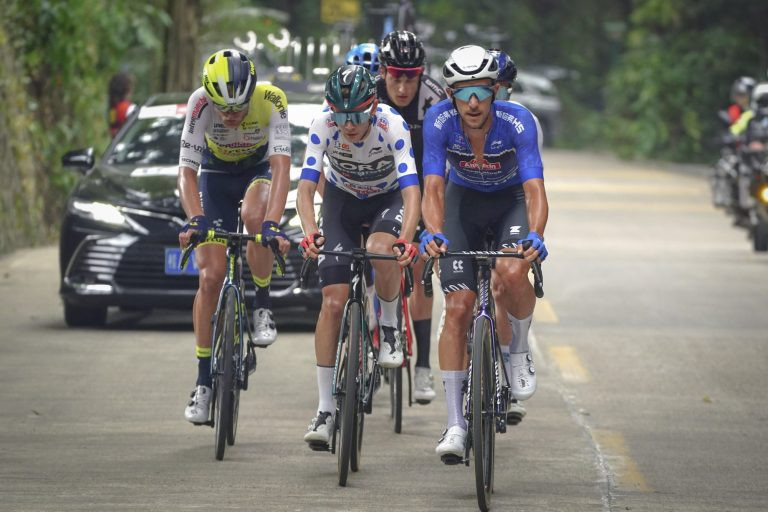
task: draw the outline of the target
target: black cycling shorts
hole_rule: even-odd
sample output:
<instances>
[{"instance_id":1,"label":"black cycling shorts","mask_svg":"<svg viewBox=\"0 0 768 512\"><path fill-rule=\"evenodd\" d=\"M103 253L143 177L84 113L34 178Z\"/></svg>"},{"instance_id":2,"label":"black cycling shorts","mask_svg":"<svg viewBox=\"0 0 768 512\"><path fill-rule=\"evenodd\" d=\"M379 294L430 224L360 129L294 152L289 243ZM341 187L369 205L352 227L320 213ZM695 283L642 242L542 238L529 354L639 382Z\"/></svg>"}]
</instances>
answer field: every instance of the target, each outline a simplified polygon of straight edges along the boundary
<instances>
[{"instance_id":1,"label":"black cycling shorts","mask_svg":"<svg viewBox=\"0 0 768 512\"><path fill-rule=\"evenodd\" d=\"M494 192L480 192L448 182L445 193L445 219L443 233L449 241L448 249L452 251L483 250L489 232L493 235L494 249L508 248L529 233L525 196L522 186L518 185ZM462 290L477 291L477 266L473 259L453 258L440 258L440 276L442 291L446 293Z\"/></svg>"},{"instance_id":2,"label":"black cycling shorts","mask_svg":"<svg viewBox=\"0 0 768 512\"><path fill-rule=\"evenodd\" d=\"M325 239L323 249L337 251L347 251L361 246L361 240L364 233L385 232L399 238L402 226L403 206L402 196L399 190L374 196L366 199L360 199L326 182L321 211L320 229ZM318 271L321 287L336 284L348 284L350 276L350 258L320 255L319 260Z\"/></svg>"},{"instance_id":3,"label":"black cycling shorts","mask_svg":"<svg viewBox=\"0 0 768 512\"><path fill-rule=\"evenodd\" d=\"M255 166L243 169L238 172L202 168L199 177L199 187L203 211L211 226L228 231L235 231L237 227L237 212L239 201L243 199L248 188L255 182L262 182L271 183L271 171L267 160Z\"/></svg>"}]
</instances>

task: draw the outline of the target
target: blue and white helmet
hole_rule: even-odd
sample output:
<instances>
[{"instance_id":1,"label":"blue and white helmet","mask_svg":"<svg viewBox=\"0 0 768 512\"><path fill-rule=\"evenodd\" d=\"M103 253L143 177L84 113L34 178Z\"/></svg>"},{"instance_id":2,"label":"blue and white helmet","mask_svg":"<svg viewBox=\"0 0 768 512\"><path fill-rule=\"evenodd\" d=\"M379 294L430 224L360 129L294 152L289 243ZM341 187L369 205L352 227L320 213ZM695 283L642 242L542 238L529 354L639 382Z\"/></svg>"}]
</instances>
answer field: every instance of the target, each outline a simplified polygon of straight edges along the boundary
<instances>
[{"instance_id":1,"label":"blue and white helmet","mask_svg":"<svg viewBox=\"0 0 768 512\"><path fill-rule=\"evenodd\" d=\"M493 49L489 49L489 53L497 59L499 68L497 81L501 82L514 82L517 76L517 68L515 63L509 55L499 49L491 48Z\"/></svg>"},{"instance_id":2,"label":"blue and white helmet","mask_svg":"<svg viewBox=\"0 0 768 512\"><path fill-rule=\"evenodd\" d=\"M373 74L378 74L380 65L379 56L379 47L373 43L362 43L353 47L346 55L346 64L351 65L358 65L364 67Z\"/></svg>"},{"instance_id":3,"label":"blue and white helmet","mask_svg":"<svg viewBox=\"0 0 768 512\"><path fill-rule=\"evenodd\" d=\"M443 67L442 74L448 86L452 87L455 83L464 81L488 78L495 82L498 77L499 67L497 59L482 47L474 45L466 45L453 50Z\"/></svg>"}]
</instances>

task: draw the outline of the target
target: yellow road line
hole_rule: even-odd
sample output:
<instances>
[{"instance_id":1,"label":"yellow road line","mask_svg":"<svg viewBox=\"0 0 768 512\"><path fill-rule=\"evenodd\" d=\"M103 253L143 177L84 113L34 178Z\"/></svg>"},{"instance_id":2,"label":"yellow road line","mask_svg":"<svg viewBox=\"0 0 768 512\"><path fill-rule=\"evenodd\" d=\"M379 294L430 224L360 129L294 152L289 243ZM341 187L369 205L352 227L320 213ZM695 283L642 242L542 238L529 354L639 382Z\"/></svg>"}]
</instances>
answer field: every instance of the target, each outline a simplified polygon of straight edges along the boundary
<instances>
[{"instance_id":1,"label":"yellow road line","mask_svg":"<svg viewBox=\"0 0 768 512\"><path fill-rule=\"evenodd\" d=\"M603 453L612 471L616 476L616 485L621 489L643 492L653 492L647 483L636 462L631 455L625 439L620 433L614 431L594 430L592 433L593 437Z\"/></svg>"},{"instance_id":2,"label":"yellow road line","mask_svg":"<svg viewBox=\"0 0 768 512\"><path fill-rule=\"evenodd\" d=\"M588 372L581 362L573 346L551 346L548 351L555 362L559 370L563 380L570 383L584 383L589 382L590 376Z\"/></svg>"},{"instance_id":3,"label":"yellow road line","mask_svg":"<svg viewBox=\"0 0 768 512\"><path fill-rule=\"evenodd\" d=\"M551 302L545 299L538 299L534 312L534 323L558 323L559 320L551 304Z\"/></svg>"}]
</instances>

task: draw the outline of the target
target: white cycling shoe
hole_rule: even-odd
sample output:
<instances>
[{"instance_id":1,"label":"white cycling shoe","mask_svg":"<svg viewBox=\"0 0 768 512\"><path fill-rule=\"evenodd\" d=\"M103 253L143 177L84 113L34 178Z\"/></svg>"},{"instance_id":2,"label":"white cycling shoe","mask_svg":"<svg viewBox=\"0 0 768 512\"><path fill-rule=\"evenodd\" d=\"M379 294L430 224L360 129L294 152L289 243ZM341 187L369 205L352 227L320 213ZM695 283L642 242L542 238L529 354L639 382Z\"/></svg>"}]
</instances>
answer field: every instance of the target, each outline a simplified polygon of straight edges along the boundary
<instances>
[{"instance_id":1,"label":"white cycling shoe","mask_svg":"<svg viewBox=\"0 0 768 512\"><path fill-rule=\"evenodd\" d=\"M460 463L463 459L465 454L465 447L467 431L456 424L444 431L442 436L435 450L438 455L445 464L452 465Z\"/></svg>"},{"instance_id":2,"label":"white cycling shoe","mask_svg":"<svg viewBox=\"0 0 768 512\"><path fill-rule=\"evenodd\" d=\"M514 398L518 400L527 400L535 393L537 385L536 376L532 355L530 350L527 352L510 354L512 371L511 380L511 393Z\"/></svg>"},{"instance_id":3,"label":"white cycling shoe","mask_svg":"<svg viewBox=\"0 0 768 512\"><path fill-rule=\"evenodd\" d=\"M379 347L378 361L380 366L384 368L396 368L402 366L404 358L403 351L403 346L401 338L401 333L392 327L386 326L382 326Z\"/></svg>"},{"instance_id":4,"label":"white cycling shoe","mask_svg":"<svg viewBox=\"0 0 768 512\"><path fill-rule=\"evenodd\" d=\"M254 311L254 319L253 323L254 335L254 344L262 347L271 345L276 339L277 334L276 327L271 310L264 308L259 308Z\"/></svg>"},{"instance_id":5,"label":"white cycling shoe","mask_svg":"<svg viewBox=\"0 0 768 512\"><path fill-rule=\"evenodd\" d=\"M194 391L191 394L184 413L186 420L194 424L199 425L208 422L209 418L209 410L212 391L209 387L200 385L196 387Z\"/></svg>"},{"instance_id":6,"label":"white cycling shoe","mask_svg":"<svg viewBox=\"0 0 768 512\"><path fill-rule=\"evenodd\" d=\"M303 440L308 443L311 449L323 451L328 449L332 437L334 426L334 419L332 412L319 412L311 421Z\"/></svg>"},{"instance_id":7,"label":"white cycling shoe","mask_svg":"<svg viewBox=\"0 0 768 512\"><path fill-rule=\"evenodd\" d=\"M413 397L416 402L420 404L428 404L437 396L434 390L433 377L429 368L415 367L414 386Z\"/></svg>"}]
</instances>

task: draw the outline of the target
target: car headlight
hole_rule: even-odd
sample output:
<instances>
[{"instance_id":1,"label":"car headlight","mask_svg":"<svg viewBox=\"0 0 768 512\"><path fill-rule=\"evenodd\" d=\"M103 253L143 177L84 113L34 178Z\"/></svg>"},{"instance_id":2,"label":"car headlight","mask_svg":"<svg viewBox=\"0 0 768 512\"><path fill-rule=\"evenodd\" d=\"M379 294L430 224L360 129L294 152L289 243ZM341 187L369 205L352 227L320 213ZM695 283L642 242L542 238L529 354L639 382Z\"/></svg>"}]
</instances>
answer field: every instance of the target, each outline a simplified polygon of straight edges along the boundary
<instances>
[{"instance_id":1,"label":"car headlight","mask_svg":"<svg viewBox=\"0 0 768 512\"><path fill-rule=\"evenodd\" d=\"M122 226L128 224L126 216L115 206L110 204L98 202L85 202L74 200L71 205L71 210L76 214L100 222L116 226Z\"/></svg>"}]
</instances>

